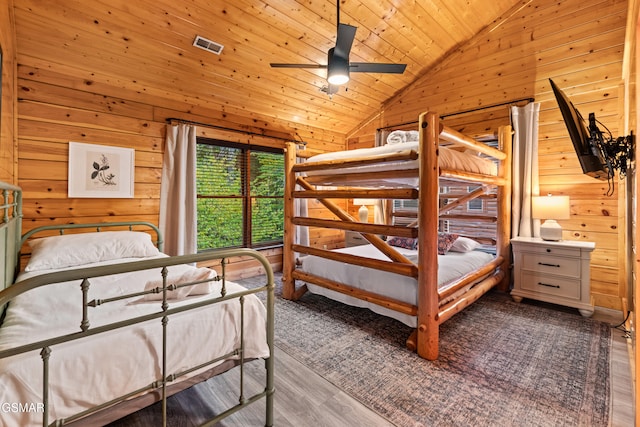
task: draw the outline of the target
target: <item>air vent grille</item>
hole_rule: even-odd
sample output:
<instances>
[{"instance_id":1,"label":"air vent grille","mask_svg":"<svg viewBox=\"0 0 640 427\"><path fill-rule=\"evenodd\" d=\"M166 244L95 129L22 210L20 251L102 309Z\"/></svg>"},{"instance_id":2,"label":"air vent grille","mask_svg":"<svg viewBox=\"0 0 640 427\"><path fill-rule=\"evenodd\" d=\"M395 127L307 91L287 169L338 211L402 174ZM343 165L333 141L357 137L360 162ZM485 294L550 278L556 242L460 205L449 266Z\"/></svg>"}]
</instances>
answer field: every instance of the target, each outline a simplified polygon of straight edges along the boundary
<instances>
[{"instance_id":1,"label":"air vent grille","mask_svg":"<svg viewBox=\"0 0 640 427\"><path fill-rule=\"evenodd\" d=\"M192 45L197 47L219 55L223 51L224 46L218 43L212 41L200 36L196 36L196 37Z\"/></svg>"}]
</instances>

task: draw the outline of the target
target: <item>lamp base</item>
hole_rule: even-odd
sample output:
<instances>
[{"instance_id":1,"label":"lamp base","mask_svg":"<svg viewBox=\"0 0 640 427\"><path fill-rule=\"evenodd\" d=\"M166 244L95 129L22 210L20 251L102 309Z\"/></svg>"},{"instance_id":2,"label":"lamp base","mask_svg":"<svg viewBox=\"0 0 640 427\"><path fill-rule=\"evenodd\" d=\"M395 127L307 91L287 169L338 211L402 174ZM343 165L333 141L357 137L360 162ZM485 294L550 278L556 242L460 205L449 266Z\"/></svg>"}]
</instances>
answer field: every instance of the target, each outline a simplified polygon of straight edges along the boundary
<instances>
[{"instance_id":1,"label":"lamp base","mask_svg":"<svg viewBox=\"0 0 640 427\"><path fill-rule=\"evenodd\" d=\"M554 241L558 241L562 240L562 227L554 220L547 219L540 227L540 236L543 240Z\"/></svg>"},{"instance_id":2,"label":"lamp base","mask_svg":"<svg viewBox=\"0 0 640 427\"><path fill-rule=\"evenodd\" d=\"M359 208L358 213L360 222L366 223L367 221L368 223L368 216L369 212L367 207L364 205L363 205Z\"/></svg>"}]
</instances>

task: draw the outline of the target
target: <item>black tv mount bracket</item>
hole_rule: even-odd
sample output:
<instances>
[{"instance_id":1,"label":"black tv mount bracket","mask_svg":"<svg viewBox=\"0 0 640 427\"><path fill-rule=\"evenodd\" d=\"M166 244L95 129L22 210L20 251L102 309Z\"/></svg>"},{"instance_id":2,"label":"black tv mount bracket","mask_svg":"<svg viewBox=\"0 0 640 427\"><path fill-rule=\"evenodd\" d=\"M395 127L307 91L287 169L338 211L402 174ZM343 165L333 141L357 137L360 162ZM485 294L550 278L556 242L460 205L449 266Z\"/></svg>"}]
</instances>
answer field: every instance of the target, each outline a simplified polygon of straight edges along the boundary
<instances>
[{"instance_id":1,"label":"black tv mount bracket","mask_svg":"<svg viewBox=\"0 0 640 427\"><path fill-rule=\"evenodd\" d=\"M592 149L598 147L602 153L604 164L607 168L609 179L614 178L614 171L617 170L621 180L627 175L628 164L634 160L635 137L632 133L626 136L622 136L614 139L608 129L604 126L608 134L606 139L602 132L597 127L594 113L589 113L589 127L590 139L592 143ZM594 155L599 156L599 153L593 152Z\"/></svg>"}]
</instances>

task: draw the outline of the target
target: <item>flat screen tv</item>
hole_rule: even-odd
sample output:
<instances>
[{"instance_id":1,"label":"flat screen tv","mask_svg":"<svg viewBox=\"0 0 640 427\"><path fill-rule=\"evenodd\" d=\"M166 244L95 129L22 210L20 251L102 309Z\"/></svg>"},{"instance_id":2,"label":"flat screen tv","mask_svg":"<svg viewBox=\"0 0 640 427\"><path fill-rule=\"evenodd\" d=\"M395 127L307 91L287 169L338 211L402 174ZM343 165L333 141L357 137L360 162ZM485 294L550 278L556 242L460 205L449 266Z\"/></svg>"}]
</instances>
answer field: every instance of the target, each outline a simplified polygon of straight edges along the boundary
<instances>
[{"instance_id":1,"label":"flat screen tv","mask_svg":"<svg viewBox=\"0 0 640 427\"><path fill-rule=\"evenodd\" d=\"M583 171L583 173L600 180L607 180L611 177L613 173L606 156L603 152L600 142L602 135L596 125L595 115L592 112L589 117L589 128L585 127L585 122L579 111L575 107L563 91L559 89L551 79L549 79L551 86L560 109L571 140Z\"/></svg>"}]
</instances>

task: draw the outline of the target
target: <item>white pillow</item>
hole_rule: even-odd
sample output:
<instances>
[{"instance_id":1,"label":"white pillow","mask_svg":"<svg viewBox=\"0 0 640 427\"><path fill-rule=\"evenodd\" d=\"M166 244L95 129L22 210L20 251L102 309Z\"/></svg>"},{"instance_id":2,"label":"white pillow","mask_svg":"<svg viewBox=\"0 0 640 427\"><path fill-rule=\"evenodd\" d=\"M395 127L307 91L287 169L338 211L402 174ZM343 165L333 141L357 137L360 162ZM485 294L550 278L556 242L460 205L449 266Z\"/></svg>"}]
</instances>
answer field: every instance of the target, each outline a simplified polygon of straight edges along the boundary
<instances>
[{"instance_id":1,"label":"white pillow","mask_svg":"<svg viewBox=\"0 0 640 427\"><path fill-rule=\"evenodd\" d=\"M453 244L449 250L455 252L468 252L474 250L481 244L475 240L468 238L460 236Z\"/></svg>"},{"instance_id":2,"label":"white pillow","mask_svg":"<svg viewBox=\"0 0 640 427\"><path fill-rule=\"evenodd\" d=\"M112 231L108 232L99 232L63 235L35 239L28 242L31 249L31 256L24 271L32 271L62 268L123 258L136 258L154 256L160 253L151 241L151 237L148 233L129 231Z\"/></svg>"}]
</instances>

